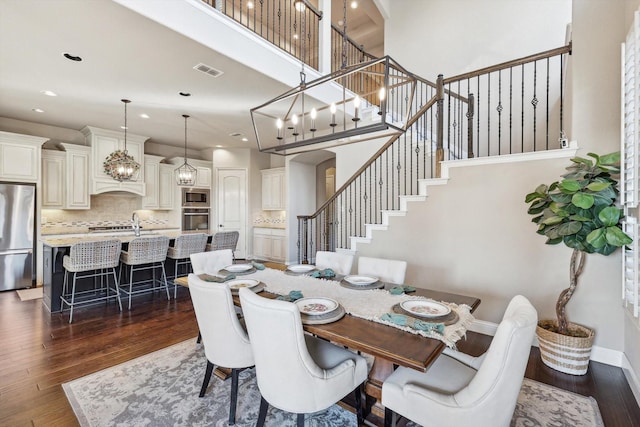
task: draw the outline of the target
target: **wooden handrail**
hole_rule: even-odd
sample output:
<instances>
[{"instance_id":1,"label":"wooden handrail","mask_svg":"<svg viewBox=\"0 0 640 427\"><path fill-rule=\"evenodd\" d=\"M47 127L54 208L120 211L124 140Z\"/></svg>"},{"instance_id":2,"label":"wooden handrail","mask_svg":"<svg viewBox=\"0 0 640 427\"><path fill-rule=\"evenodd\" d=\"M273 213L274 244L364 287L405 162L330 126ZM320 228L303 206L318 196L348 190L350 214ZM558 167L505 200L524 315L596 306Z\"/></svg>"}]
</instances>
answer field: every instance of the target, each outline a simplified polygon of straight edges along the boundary
<instances>
[{"instance_id":1,"label":"wooden handrail","mask_svg":"<svg viewBox=\"0 0 640 427\"><path fill-rule=\"evenodd\" d=\"M531 55L517 59L505 62L473 71L444 79L444 85L459 81L468 79L493 72L536 61L568 53L571 54L572 50L572 44L570 41L568 45Z\"/></svg>"}]
</instances>

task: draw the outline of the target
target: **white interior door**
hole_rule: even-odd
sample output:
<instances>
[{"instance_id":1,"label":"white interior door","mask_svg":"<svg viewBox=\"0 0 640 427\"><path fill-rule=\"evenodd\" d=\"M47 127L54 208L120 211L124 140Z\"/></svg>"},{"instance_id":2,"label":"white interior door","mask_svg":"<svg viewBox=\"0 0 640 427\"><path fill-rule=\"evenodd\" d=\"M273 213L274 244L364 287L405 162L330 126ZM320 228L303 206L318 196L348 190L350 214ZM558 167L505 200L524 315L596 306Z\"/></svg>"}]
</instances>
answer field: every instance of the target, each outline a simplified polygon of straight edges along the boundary
<instances>
[{"instance_id":1,"label":"white interior door","mask_svg":"<svg viewBox=\"0 0 640 427\"><path fill-rule=\"evenodd\" d=\"M217 192L218 198L217 209L218 231L239 231L239 237L238 244L235 253L235 257L241 259L246 258L247 228L247 169L217 169Z\"/></svg>"}]
</instances>

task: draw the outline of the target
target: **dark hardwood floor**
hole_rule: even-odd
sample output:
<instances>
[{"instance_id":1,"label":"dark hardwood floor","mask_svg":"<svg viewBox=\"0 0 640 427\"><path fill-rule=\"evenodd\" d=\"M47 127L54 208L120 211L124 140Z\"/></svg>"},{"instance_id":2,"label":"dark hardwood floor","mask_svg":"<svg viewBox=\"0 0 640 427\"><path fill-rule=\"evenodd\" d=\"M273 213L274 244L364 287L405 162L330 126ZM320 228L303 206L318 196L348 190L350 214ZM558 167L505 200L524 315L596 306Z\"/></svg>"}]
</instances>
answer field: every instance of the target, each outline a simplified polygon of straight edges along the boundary
<instances>
[{"instance_id":1,"label":"dark hardwood floor","mask_svg":"<svg viewBox=\"0 0 640 427\"><path fill-rule=\"evenodd\" d=\"M42 300L21 301L15 291L0 292L0 410L0 426L14 427L31 426L78 426L77 421L60 384L197 336L198 329L187 289L180 288L177 300L168 301L160 295L136 297L131 311L119 312L114 303L75 310L73 324L68 324L68 314L51 314L42 306ZM526 374L530 378L584 395L592 396L597 399L606 427L627 427L640 426L640 410L620 368L593 362L586 376L570 376L553 371L541 363L537 349L533 347ZM480 354L488 347L491 337L469 332L467 340L459 344L460 349L471 354Z\"/></svg>"}]
</instances>

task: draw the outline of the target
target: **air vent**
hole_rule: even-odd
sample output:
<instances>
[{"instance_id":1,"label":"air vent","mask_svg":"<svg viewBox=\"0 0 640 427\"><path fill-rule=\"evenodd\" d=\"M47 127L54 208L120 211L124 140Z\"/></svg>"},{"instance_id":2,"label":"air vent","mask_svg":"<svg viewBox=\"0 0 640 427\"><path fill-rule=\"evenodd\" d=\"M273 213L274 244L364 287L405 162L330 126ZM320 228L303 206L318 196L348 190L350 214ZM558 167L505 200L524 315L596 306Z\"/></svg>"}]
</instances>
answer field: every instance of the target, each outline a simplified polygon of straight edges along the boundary
<instances>
[{"instance_id":1,"label":"air vent","mask_svg":"<svg viewBox=\"0 0 640 427\"><path fill-rule=\"evenodd\" d=\"M200 63L193 67L196 70L210 75L214 77L218 77L223 74L223 72L207 65L202 63Z\"/></svg>"}]
</instances>

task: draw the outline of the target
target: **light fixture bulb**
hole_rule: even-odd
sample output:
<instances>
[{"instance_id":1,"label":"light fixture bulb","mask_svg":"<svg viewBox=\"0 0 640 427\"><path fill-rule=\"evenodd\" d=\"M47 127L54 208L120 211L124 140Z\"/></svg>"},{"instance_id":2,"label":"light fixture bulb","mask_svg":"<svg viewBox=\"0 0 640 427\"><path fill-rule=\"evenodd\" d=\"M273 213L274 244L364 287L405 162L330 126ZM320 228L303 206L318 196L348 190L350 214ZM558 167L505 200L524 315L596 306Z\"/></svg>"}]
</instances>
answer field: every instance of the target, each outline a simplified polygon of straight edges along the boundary
<instances>
[{"instance_id":1,"label":"light fixture bulb","mask_svg":"<svg viewBox=\"0 0 640 427\"><path fill-rule=\"evenodd\" d=\"M306 7L305 3L301 0L296 0L294 3L294 5L295 9L299 12L303 12L306 8Z\"/></svg>"},{"instance_id":2,"label":"light fixture bulb","mask_svg":"<svg viewBox=\"0 0 640 427\"><path fill-rule=\"evenodd\" d=\"M330 106L330 112L333 114L335 114L337 110L335 103L331 103Z\"/></svg>"},{"instance_id":3,"label":"light fixture bulb","mask_svg":"<svg viewBox=\"0 0 640 427\"><path fill-rule=\"evenodd\" d=\"M356 9L358 6L358 2L354 0L350 3L350 5L352 9Z\"/></svg>"},{"instance_id":4,"label":"light fixture bulb","mask_svg":"<svg viewBox=\"0 0 640 427\"><path fill-rule=\"evenodd\" d=\"M354 108L358 109L360 106L361 102L361 98L357 95L356 95L353 100Z\"/></svg>"},{"instance_id":5,"label":"light fixture bulb","mask_svg":"<svg viewBox=\"0 0 640 427\"><path fill-rule=\"evenodd\" d=\"M298 124L298 119L297 115L293 114L295 115L292 115L291 119L292 123L294 126Z\"/></svg>"},{"instance_id":6,"label":"light fixture bulb","mask_svg":"<svg viewBox=\"0 0 640 427\"><path fill-rule=\"evenodd\" d=\"M313 107L310 113L310 116L312 120L315 120L317 116L317 110L314 108Z\"/></svg>"},{"instance_id":7,"label":"light fixture bulb","mask_svg":"<svg viewBox=\"0 0 640 427\"><path fill-rule=\"evenodd\" d=\"M276 122L276 128L280 130L281 128L282 130L283 124L283 123L281 119L279 117Z\"/></svg>"},{"instance_id":8,"label":"light fixture bulb","mask_svg":"<svg viewBox=\"0 0 640 427\"><path fill-rule=\"evenodd\" d=\"M252 1L248 1L246 5L248 9L253 9L254 5Z\"/></svg>"},{"instance_id":9,"label":"light fixture bulb","mask_svg":"<svg viewBox=\"0 0 640 427\"><path fill-rule=\"evenodd\" d=\"M383 101L385 99L386 95L386 91L385 87L381 87L379 91L379 97L380 101Z\"/></svg>"}]
</instances>

